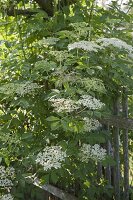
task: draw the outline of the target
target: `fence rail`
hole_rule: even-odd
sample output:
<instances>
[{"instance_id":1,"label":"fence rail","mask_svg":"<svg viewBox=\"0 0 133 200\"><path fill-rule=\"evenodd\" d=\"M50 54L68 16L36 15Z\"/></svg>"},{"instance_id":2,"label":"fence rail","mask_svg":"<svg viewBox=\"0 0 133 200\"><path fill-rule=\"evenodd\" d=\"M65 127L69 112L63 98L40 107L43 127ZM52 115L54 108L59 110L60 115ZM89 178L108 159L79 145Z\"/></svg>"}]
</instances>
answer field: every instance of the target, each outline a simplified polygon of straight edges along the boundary
<instances>
[{"instance_id":1,"label":"fence rail","mask_svg":"<svg viewBox=\"0 0 133 200\"><path fill-rule=\"evenodd\" d=\"M79 200L73 195L69 194L66 192L56 187L49 184L41 185L40 184L39 179L37 178L35 178L33 184L38 187L55 196L56 197L57 197L62 200ZM52 199L48 197L48 200L51 199L49 200L53 200ZM47 200L46 198L45 200Z\"/></svg>"},{"instance_id":2,"label":"fence rail","mask_svg":"<svg viewBox=\"0 0 133 200\"><path fill-rule=\"evenodd\" d=\"M125 117L125 116L123 117L114 115L112 116L102 118L104 119L99 119L100 122L105 125L108 125L121 128L122 129L124 129L133 130L133 119L131 118Z\"/></svg>"}]
</instances>

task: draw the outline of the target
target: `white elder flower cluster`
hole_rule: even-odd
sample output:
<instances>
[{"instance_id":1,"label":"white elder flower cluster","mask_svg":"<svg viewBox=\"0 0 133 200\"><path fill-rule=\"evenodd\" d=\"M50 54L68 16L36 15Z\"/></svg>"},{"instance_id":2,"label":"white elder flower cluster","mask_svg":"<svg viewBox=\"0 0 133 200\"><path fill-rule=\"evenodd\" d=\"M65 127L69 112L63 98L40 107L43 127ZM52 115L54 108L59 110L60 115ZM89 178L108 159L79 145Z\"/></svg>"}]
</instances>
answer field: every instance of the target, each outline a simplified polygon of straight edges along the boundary
<instances>
[{"instance_id":1,"label":"white elder flower cluster","mask_svg":"<svg viewBox=\"0 0 133 200\"><path fill-rule=\"evenodd\" d=\"M71 100L73 99L57 98L52 98L48 100L52 103L53 108L54 106L54 111L59 113L62 112L67 112L69 113L77 110L82 106L86 107L92 110L100 109L102 108L104 104L99 100L89 95L82 95L80 99L77 101Z\"/></svg>"},{"instance_id":2,"label":"white elder flower cluster","mask_svg":"<svg viewBox=\"0 0 133 200\"><path fill-rule=\"evenodd\" d=\"M35 91L35 89L40 88L40 87L37 83L33 83L29 81L28 81L24 83L9 83L4 85L0 87L0 93L7 94L5 95L10 95L15 94L15 93L20 95L23 96L26 94L27 94L31 93Z\"/></svg>"},{"instance_id":3,"label":"white elder flower cluster","mask_svg":"<svg viewBox=\"0 0 133 200\"><path fill-rule=\"evenodd\" d=\"M103 48L94 42L92 41L78 41L80 42L76 42L68 45L68 49L69 51L73 49L82 49L86 51L92 51L97 52L99 48L100 49L101 49Z\"/></svg>"},{"instance_id":4,"label":"white elder flower cluster","mask_svg":"<svg viewBox=\"0 0 133 200\"><path fill-rule=\"evenodd\" d=\"M84 28L88 26L89 24L85 22L77 22L75 23L70 23L70 25L69 26L74 28L74 30L79 30Z\"/></svg>"},{"instance_id":5,"label":"white elder flower cluster","mask_svg":"<svg viewBox=\"0 0 133 200\"><path fill-rule=\"evenodd\" d=\"M2 85L0 88L0 93L6 94L9 95L15 93L15 84L13 83L7 83L9 84Z\"/></svg>"},{"instance_id":6,"label":"white elder flower cluster","mask_svg":"<svg viewBox=\"0 0 133 200\"><path fill-rule=\"evenodd\" d=\"M54 106L54 111L59 113L62 112L73 112L73 111L78 109L79 107L74 100L62 98L53 98L49 100L52 104L53 108Z\"/></svg>"},{"instance_id":7,"label":"white elder flower cluster","mask_svg":"<svg viewBox=\"0 0 133 200\"><path fill-rule=\"evenodd\" d=\"M43 39L38 41L39 45L49 46L52 45L56 44L59 40L59 38L49 37L45 38L43 38Z\"/></svg>"},{"instance_id":8,"label":"white elder flower cluster","mask_svg":"<svg viewBox=\"0 0 133 200\"><path fill-rule=\"evenodd\" d=\"M22 95L20 96L25 96L23 95L28 94L34 92L36 88L37 89L41 87L36 83L33 83L29 81L25 82L27 83L18 84L18 86L16 90L16 93Z\"/></svg>"},{"instance_id":9,"label":"white elder flower cluster","mask_svg":"<svg viewBox=\"0 0 133 200\"><path fill-rule=\"evenodd\" d=\"M63 51L49 51L49 55L50 54L55 57L55 59L59 62L61 62L65 60L69 57L72 57L72 55L68 53L69 52L65 50Z\"/></svg>"},{"instance_id":10,"label":"white elder flower cluster","mask_svg":"<svg viewBox=\"0 0 133 200\"><path fill-rule=\"evenodd\" d=\"M44 151L42 152L40 152L37 156L36 163L37 163L43 166L44 170L45 171L49 170L53 168L58 169L59 167L60 169L63 161L64 163L66 156L66 152L62 151L62 150L61 146L54 146L48 147L48 146L42 150Z\"/></svg>"},{"instance_id":11,"label":"white elder flower cluster","mask_svg":"<svg viewBox=\"0 0 133 200\"><path fill-rule=\"evenodd\" d=\"M97 40L97 43L101 43L101 46L104 47L109 47L107 46L111 45L115 47L120 49L124 49L130 53L133 51L133 47L132 46L127 44L126 42L121 40L117 38L101 38Z\"/></svg>"},{"instance_id":12,"label":"white elder flower cluster","mask_svg":"<svg viewBox=\"0 0 133 200\"><path fill-rule=\"evenodd\" d=\"M131 54L132 57L133 47L120 39L116 38L100 38L95 41L97 42L91 41L83 41L75 42L71 44L68 45L68 49L69 51L73 49L82 49L86 51L91 51L98 52L98 50L103 49L106 47L110 46L111 45L117 48L126 50L129 54Z\"/></svg>"},{"instance_id":13,"label":"white elder flower cluster","mask_svg":"<svg viewBox=\"0 0 133 200\"><path fill-rule=\"evenodd\" d=\"M102 81L102 80L95 78L85 78L81 79L82 84L86 87L87 91L91 91L89 90L94 91L95 91L103 93L105 93L106 90L104 85Z\"/></svg>"},{"instance_id":14,"label":"white elder flower cluster","mask_svg":"<svg viewBox=\"0 0 133 200\"><path fill-rule=\"evenodd\" d=\"M14 199L11 194L6 194L1 197L0 196L0 200L13 200Z\"/></svg>"},{"instance_id":15,"label":"white elder flower cluster","mask_svg":"<svg viewBox=\"0 0 133 200\"><path fill-rule=\"evenodd\" d=\"M93 110L100 109L102 108L104 104L99 100L94 97L93 97L89 95L83 95L82 94L81 99L78 100L78 104L80 104L88 108Z\"/></svg>"},{"instance_id":16,"label":"white elder flower cluster","mask_svg":"<svg viewBox=\"0 0 133 200\"><path fill-rule=\"evenodd\" d=\"M116 2L117 4L118 7L119 5L119 9L126 13L127 13L129 8L128 4L130 0L96 0L95 3L99 6L104 8L105 9L109 9L110 5L113 3L111 2Z\"/></svg>"},{"instance_id":17,"label":"white elder flower cluster","mask_svg":"<svg viewBox=\"0 0 133 200\"><path fill-rule=\"evenodd\" d=\"M79 80L79 78L75 72L67 73L66 74L65 70L63 70L60 68L58 69L57 69L52 73L54 76L58 76L58 79L55 83L55 85L61 87L64 83L68 83L68 81L71 85L72 84Z\"/></svg>"},{"instance_id":18,"label":"white elder flower cluster","mask_svg":"<svg viewBox=\"0 0 133 200\"><path fill-rule=\"evenodd\" d=\"M5 168L5 166L0 166L0 187L7 189L11 189L11 188L13 185L12 179L13 180L15 176L15 171L13 167L9 167Z\"/></svg>"},{"instance_id":19,"label":"white elder flower cluster","mask_svg":"<svg viewBox=\"0 0 133 200\"><path fill-rule=\"evenodd\" d=\"M87 132L94 131L98 129L100 126L101 128L101 125L99 121L98 120L86 117L83 118L84 124L84 131Z\"/></svg>"},{"instance_id":20,"label":"white elder flower cluster","mask_svg":"<svg viewBox=\"0 0 133 200\"><path fill-rule=\"evenodd\" d=\"M82 162L86 162L86 163L91 159L95 161L100 161L104 160L107 154L106 149L105 149L99 146L101 145L97 144L96 144L92 146L89 144L83 144L80 150L80 155Z\"/></svg>"}]
</instances>

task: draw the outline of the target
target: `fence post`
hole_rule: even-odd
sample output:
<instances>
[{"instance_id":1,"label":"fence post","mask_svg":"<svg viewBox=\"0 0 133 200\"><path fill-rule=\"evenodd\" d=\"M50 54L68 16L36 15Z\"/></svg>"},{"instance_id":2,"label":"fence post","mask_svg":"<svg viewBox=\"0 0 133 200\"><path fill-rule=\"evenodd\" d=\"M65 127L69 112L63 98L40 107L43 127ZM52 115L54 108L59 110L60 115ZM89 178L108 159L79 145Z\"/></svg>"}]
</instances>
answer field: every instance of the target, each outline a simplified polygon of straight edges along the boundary
<instances>
[{"instance_id":1,"label":"fence post","mask_svg":"<svg viewBox=\"0 0 133 200\"><path fill-rule=\"evenodd\" d=\"M119 127L113 127L113 136L114 142L113 140L114 146L114 158L116 162L116 165L114 167L114 188L115 196L115 200L120 200L120 163L119 148ZM119 94L116 94L114 97L114 105L113 107L114 111L114 115L118 116L119 114Z\"/></svg>"},{"instance_id":2,"label":"fence post","mask_svg":"<svg viewBox=\"0 0 133 200\"><path fill-rule=\"evenodd\" d=\"M124 158L124 200L129 200L129 165L128 150L128 129L126 128L127 129L123 129L123 152L124 156L123 154ZM122 106L123 116L124 117L128 118L128 98L127 94L128 92L127 88L123 88L122 102Z\"/></svg>"}]
</instances>

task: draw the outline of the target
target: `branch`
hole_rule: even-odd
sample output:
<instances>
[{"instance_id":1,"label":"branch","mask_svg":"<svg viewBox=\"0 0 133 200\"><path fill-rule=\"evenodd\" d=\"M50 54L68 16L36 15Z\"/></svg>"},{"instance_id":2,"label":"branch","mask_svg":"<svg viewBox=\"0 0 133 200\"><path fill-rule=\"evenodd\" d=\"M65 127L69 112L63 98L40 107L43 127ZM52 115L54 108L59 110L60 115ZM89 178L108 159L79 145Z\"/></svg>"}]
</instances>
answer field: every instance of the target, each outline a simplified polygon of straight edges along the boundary
<instances>
[{"instance_id":1,"label":"branch","mask_svg":"<svg viewBox=\"0 0 133 200\"><path fill-rule=\"evenodd\" d=\"M45 11L48 15L48 16L52 17L54 14L54 0L34 0L34 2L38 4L41 9ZM10 5L10 8L7 9L7 15L9 16L22 15L29 16L33 15L37 13L38 12L27 9L24 10L20 9L18 10L14 8L14 5ZM61 0L60 3L60 7L61 7L73 4L77 2L77 0L70 0L64 1L66 0Z\"/></svg>"},{"instance_id":2,"label":"branch","mask_svg":"<svg viewBox=\"0 0 133 200\"><path fill-rule=\"evenodd\" d=\"M50 16L53 16L54 14L54 0L34 0L40 7L42 9L46 12L48 12L46 13ZM59 4L60 4L61 7L70 5L75 3L79 1L77 0L61 0Z\"/></svg>"},{"instance_id":3,"label":"branch","mask_svg":"<svg viewBox=\"0 0 133 200\"><path fill-rule=\"evenodd\" d=\"M7 15L10 16L20 15L31 16L37 13L36 11L32 11L28 9L23 10L21 9L18 10L13 8L13 7L7 10Z\"/></svg>"},{"instance_id":4,"label":"branch","mask_svg":"<svg viewBox=\"0 0 133 200\"><path fill-rule=\"evenodd\" d=\"M68 192L65 192L62 190L56 187L49 184L46 184L42 186L39 184L39 180L40 179L36 178L33 183L34 185L44 190L49 193L50 193L56 197L60 198L62 200L79 200L74 196L73 195L66 193Z\"/></svg>"}]
</instances>

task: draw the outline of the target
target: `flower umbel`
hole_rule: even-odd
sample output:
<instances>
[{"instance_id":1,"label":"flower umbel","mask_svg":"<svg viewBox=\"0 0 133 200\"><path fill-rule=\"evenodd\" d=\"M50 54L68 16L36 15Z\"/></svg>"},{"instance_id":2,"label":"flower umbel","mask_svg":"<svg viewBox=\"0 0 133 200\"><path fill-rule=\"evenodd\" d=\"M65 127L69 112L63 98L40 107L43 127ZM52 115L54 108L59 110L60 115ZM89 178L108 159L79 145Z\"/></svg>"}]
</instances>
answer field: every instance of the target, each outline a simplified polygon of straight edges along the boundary
<instances>
[{"instance_id":1,"label":"flower umbel","mask_svg":"<svg viewBox=\"0 0 133 200\"><path fill-rule=\"evenodd\" d=\"M81 99L78 100L78 104L80 104L88 108L93 110L97 109L101 109L104 104L101 102L99 102L101 101L89 95L83 95L82 94Z\"/></svg>"},{"instance_id":2,"label":"flower umbel","mask_svg":"<svg viewBox=\"0 0 133 200\"><path fill-rule=\"evenodd\" d=\"M105 159L106 155L106 149L105 149L99 146L101 145L97 144L96 144L92 146L89 144L83 144L83 145L80 150L80 152L81 150L80 155L82 162L87 162L91 159L97 161L101 161Z\"/></svg>"},{"instance_id":3,"label":"flower umbel","mask_svg":"<svg viewBox=\"0 0 133 200\"><path fill-rule=\"evenodd\" d=\"M9 83L4 85L0 87L0 93L2 93L8 95L12 95L16 93L17 94L23 96L26 94L27 94L31 93L35 91L35 89L40 88L40 87L37 83L33 83L29 81L28 81L24 83Z\"/></svg>"},{"instance_id":4,"label":"flower umbel","mask_svg":"<svg viewBox=\"0 0 133 200\"><path fill-rule=\"evenodd\" d=\"M78 109L79 107L74 100L62 98L53 98L49 100L52 104L53 108L54 106L54 111L59 112L57 113L62 112L73 112L73 111Z\"/></svg>"},{"instance_id":5,"label":"flower umbel","mask_svg":"<svg viewBox=\"0 0 133 200\"><path fill-rule=\"evenodd\" d=\"M86 51L92 51L97 52L99 48L100 49L101 49L103 48L94 42L86 41L78 41L80 42L76 42L68 45L68 49L69 51L73 49L82 49Z\"/></svg>"},{"instance_id":6,"label":"flower umbel","mask_svg":"<svg viewBox=\"0 0 133 200\"><path fill-rule=\"evenodd\" d=\"M55 57L55 59L59 62L61 62L65 60L70 57L72 57L72 55L68 53L69 52L65 50L63 51L49 51L49 55L50 54Z\"/></svg>"},{"instance_id":7,"label":"flower umbel","mask_svg":"<svg viewBox=\"0 0 133 200\"><path fill-rule=\"evenodd\" d=\"M5 168L5 166L0 166L0 187L7 189L11 189L11 188L13 185L12 179L13 180L15 176L15 171L13 167L9 167Z\"/></svg>"},{"instance_id":8,"label":"flower umbel","mask_svg":"<svg viewBox=\"0 0 133 200\"><path fill-rule=\"evenodd\" d=\"M59 40L59 38L49 37L47 38L43 38L43 39L38 41L39 45L48 46L56 44Z\"/></svg>"},{"instance_id":9,"label":"flower umbel","mask_svg":"<svg viewBox=\"0 0 133 200\"><path fill-rule=\"evenodd\" d=\"M97 40L98 43L102 43L101 44L102 47L106 47L110 45L111 45L120 49L124 49L130 53L133 51L133 47L132 46L127 44L126 42L121 40L117 38L101 38Z\"/></svg>"},{"instance_id":10,"label":"flower umbel","mask_svg":"<svg viewBox=\"0 0 133 200\"><path fill-rule=\"evenodd\" d=\"M81 79L81 81L84 86L87 90L88 91L95 91L103 93L105 93L106 90L104 85L102 81L102 80L95 78L85 78Z\"/></svg>"},{"instance_id":11,"label":"flower umbel","mask_svg":"<svg viewBox=\"0 0 133 200\"><path fill-rule=\"evenodd\" d=\"M85 123L84 126L84 131L87 132L94 131L98 129L100 126L101 128L101 125L98 120L90 118L84 117L83 119Z\"/></svg>"},{"instance_id":12,"label":"flower umbel","mask_svg":"<svg viewBox=\"0 0 133 200\"><path fill-rule=\"evenodd\" d=\"M11 194L6 194L4 195L0 198L2 200L13 200L13 198Z\"/></svg>"},{"instance_id":13,"label":"flower umbel","mask_svg":"<svg viewBox=\"0 0 133 200\"><path fill-rule=\"evenodd\" d=\"M45 171L49 170L53 168L57 169L62 167L61 166L61 165L64 160L65 162L66 152L62 151L62 150L61 146L54 146L48 147L48 146L42 150L44 151L42 152L40 152L37 156L36 163L38 163L43 166L44 170Z\"/></svg>"}]
</instances>

